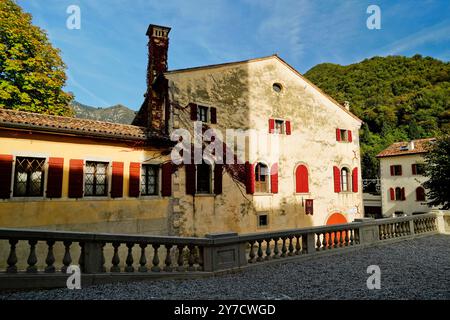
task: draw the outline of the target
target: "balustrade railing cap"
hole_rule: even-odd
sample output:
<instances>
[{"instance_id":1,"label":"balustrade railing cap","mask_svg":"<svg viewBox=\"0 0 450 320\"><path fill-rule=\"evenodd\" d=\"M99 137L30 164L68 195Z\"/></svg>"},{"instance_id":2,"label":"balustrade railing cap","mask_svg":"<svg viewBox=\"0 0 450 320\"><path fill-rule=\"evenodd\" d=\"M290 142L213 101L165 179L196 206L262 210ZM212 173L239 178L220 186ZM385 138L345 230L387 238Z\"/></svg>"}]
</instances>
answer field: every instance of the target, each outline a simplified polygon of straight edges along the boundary
<instances>
[{"instance_id":1,"label":"balustrade railing cap","mask_svg":"<svg viewBox=\"0 0 450 320\"><path fill-rule=\"evenodd\" d=\"M354 222L370 222L375 220L374 218L366 217L364 218L356 218L355 217Z\"/></svg>"},{"instance_id":2,"label":"balustrade railing cap","mask_svg":"<svg viewBox=\"0 0 450 320\"><path fill-rule=\"evenodd\" d=\"M213 239L222 238L237 237L238 235L238 233L234 232L216 232L218 233L214 233L206 234L205 237L208 238L215 238Z\"/></svg>"}]
</instances>

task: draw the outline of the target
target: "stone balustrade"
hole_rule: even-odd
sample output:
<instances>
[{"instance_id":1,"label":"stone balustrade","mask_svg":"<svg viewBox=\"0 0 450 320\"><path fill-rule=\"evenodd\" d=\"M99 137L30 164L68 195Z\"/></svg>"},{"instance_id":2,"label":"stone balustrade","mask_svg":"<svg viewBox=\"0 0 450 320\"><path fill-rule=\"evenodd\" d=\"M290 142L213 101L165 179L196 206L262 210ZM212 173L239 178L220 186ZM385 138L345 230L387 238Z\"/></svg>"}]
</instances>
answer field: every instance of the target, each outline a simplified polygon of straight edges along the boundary
<instances>
[{"instance_id":1,"label":"stone balustrade","mask_svg":"<svg viewBox=\"0 0 450 320\"><path fill-rule=\"evenodd\" d=\"M226 233L210 234L202 238L112 234L103 234L21 229L0 229L0 241L7 242L8 252L4 271L0 273L0 289L65 286L67 268L71 265L79 265L83 281L88 284L93 283L142 279L149 278L172 278L206 276L288 259L298 259L303 257L341 251L402 239L406 239L423 234L436 233L446 228L438 225L447 223L443 215L435 212L421 215L383 219L358 219L351 223L345 224L249 234ZM19 243L27 245L18 255L17 247ZM59 245L59 254L55 255L55 245ZM41 245L40 255L37 252L37 244Z\"/></svg>"}]
</instances>

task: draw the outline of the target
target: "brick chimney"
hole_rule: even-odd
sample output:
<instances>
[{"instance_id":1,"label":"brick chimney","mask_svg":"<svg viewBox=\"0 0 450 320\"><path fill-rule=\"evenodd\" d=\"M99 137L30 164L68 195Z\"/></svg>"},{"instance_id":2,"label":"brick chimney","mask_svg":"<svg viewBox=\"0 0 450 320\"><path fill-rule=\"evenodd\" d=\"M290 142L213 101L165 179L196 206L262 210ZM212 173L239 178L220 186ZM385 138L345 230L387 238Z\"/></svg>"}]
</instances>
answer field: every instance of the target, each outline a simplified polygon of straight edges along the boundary
<instances>
[{"instance_id":1,"label":"brick chimney","mask_svg":"<svg viewBox=\"0 0 450 320\"><path fill-rule=\"evenodd\" d=\"M149 37L148 48L147 83L147 88L145 96L145 100L135 118L133 124L147 127L153 130L162 133L167 133L167 128L169 112L168 93L168 82L163 73L168 70L168 52L169 40L168 36L171 29L172 28L150 24L146 34Z\"/></svg>"}]
</instances>

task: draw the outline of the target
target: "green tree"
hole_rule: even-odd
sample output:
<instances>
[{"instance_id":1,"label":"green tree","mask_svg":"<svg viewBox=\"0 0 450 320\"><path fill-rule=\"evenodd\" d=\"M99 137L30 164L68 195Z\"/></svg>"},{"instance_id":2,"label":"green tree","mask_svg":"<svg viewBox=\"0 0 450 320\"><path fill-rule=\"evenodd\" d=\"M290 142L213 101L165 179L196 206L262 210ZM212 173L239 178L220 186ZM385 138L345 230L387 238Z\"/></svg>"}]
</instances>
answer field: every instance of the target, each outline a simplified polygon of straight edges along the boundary
<instances>
[{"instance_id":1,"label":"green tree","mask_svg":"<svg viewBox=\"0 0 450 320\"><path fill-rule=\"evenodd\" d=\"M446 135L437 139L430 152L426 154L425 159L427 163L425 171L425 175L430 179L424 183L424 187L427 189L428 205L431 206L441 206L445 210L450 209L450 135Z\"/></svg>"},{"instance_id":2,"label":"green tree","mask_svg":"<svg viewBox=\"0 0 450 320\"><path fill-rule=\"evenodd\" d=\"M45 32L37 26L32 25L32 19L31 15L23 12L21 8L12 0L0 0L0 108L14 109L40 113L59 115L72 115L72 111L69 106L72 96L62 90L66 82L65 65L59 54L59 50L52 47Z\"/></svg>"}]
</instances>

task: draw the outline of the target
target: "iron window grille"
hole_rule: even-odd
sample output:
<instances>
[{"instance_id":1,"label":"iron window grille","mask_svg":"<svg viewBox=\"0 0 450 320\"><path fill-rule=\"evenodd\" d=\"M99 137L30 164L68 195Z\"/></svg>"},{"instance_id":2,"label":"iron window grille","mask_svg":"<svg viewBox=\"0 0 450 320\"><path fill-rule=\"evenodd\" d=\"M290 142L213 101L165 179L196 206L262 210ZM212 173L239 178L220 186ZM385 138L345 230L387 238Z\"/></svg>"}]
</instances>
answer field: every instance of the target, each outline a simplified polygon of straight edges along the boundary
<instances>
[{"instance_id":1,"label":"iron window grille","mask_svg":"<svg viewBox=\"0 0 450 320\"><path fill-rule=\"evenodd\" d=\"M141 195L157 195L158 193L158 177L159 167L156 165L152 165L144 164L143 166L142 164L141 177Z\"/></svg>"},{"instance_id":2,"label":"iron window grille","mask_svg":"<svg viewBox=\"0 0 450 320\"><path fill-rule=\"evenodd\" d=\"M43 196L44 186L44 172L45 158L16 157L16 162L15 168L14 189L14 196L35 197Z\"/></svg>"},{"instance_id":3,"label":"iron window grille","mask_svg":"<svg viewBox=\"0 0 450 320\"><path fill-rule=\"evenodd\" d=\"M86 162L85 179L85 196L107 196L107 175L108 163L98 162Z\"/></svg>"}]
</instances>

